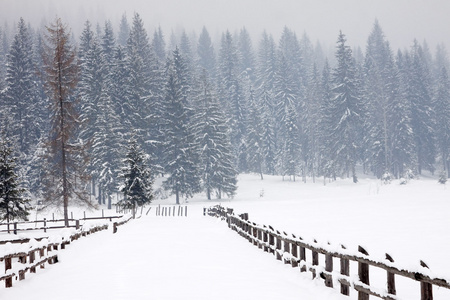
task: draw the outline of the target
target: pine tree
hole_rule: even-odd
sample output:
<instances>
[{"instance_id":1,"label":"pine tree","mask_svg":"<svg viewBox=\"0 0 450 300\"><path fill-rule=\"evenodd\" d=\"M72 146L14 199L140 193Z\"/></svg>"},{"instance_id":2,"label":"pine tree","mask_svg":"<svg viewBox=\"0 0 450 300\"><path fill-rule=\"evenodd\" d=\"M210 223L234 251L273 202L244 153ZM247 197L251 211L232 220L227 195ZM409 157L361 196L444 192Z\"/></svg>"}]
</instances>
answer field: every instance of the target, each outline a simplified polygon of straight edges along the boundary
<instances>
[{"instance_id":1,"label":"pine tree","mask_svg":"<svg viewBox=\"0 0 450 300\"><path fill-rule=\"evenodd\" d=\"M331 129L328 136L331 142L330 146L332 155L331 159L336 171L342 175L351 172L354 182L357 183L356 171L355 167L359 158L360 142L362 135L361 131L363 112L360 96L359 83L358 85L355 63L353 59L351 49L345 44L346 40L345 36L341 32L338 37L336 55L337 65L332 74L332 82L333 86L332 90L333 96L329 118Z\"/></svg>"},{"instance_id":2,"label":"pine tree","mask_svg":"<svg viewBox=\"0 0 450 300\"><path fill-rule=\"evenodd\" d=\"M119 190L124 194L124 198L117 202L117 206L127 209L132 209L133 213L134 213L137 207L150 203L153 199L153 192L152 188L153 182L153 177L148 168L147 161L147 157L140 148L135 137L133 136L128 143L128 151L126 157L123 162L124 166L122 172L123 172L124 184Z\"/></svg>"},{"instance_id":3,"label":"pine tree","mask_svg":"<svg viewBox=\"0 0 450 300\"><path fill-rule=\"evenodd\" d=\"M412 48L411 57L411 67L409 75L408 90L408 98L411 103L411 125L413 130L417 154L418 172L420 175L423 169L433 172L434 168L435 157L436 157L434 124L435 120L432 107L431 88L431 80L428 65L425 54L421 46L415 41Z\"/></svg>"},{"instance_id":4,"label":"pine tree","mask_svg":"<svg viewBox=\"0 0 450 300\"><path fill-rule=\"evenodd\" d=\"M262 112L263 106L258 102L253 89L250 89L249 101L248 126L246 141L248 146L247 150L248 156L248 166L250 171L258 173L263 180L264 156L264 146L263 142L264 132L264 125L262 122L263 113Z\"/></svg>"},{"instance_id":5,"label":"pine tree","mask_svg":"<svg viewBox=\"0 0 450 300\"><path fill-rule=\"evenodd\" d=\"M161 27L157 27L159 29L155 30L152 42L152 47L154 50L159 61L164 62L166 58L166 49L165 51L166 46L163 33Z\"/></svg>"},{"instance_id":6,"label":"pine tree","mask_svg":"<svg viewBox=\"0 0 450 300\"><path fill-rule=\"evenodd\" d=\"M436 129L437 145L439 150L439 154L443 168L443 172L449 176L450 174L449 170L450 164L450 83L446 67L442 67L441 74L438 79L437 84L434 100L434 103L436 115Z\"/></svg>"},{"instance_id":7,"label":"pine tree","mask_svg":"<svg viewBox=\"0 0 450 300\"><path fill-rule=\"evenodd\" d=\"M229 130L226 124L226 120L223 112L208 80L206 70L204 70L200 80L200 86L198 89L195 102L197 108L194 118L194 131L196 138L196 143L200 151L201 170L203 187L209 200L211 199L211 195L214 191L220 200L222 193L230 197L234 195L237 188L237 172L234 166L234 160L231 144L228 135Z\"/></svg>"},{"instance_id":8,"label":"pine tree","mask_svg":"<svg viewBox=\"0 0 450 300\"><path fill-rule=\"evenodd\" d=\"M275 92L274 88L275 82L275 75L277 67L276 56L276 47L272 37L264 32L259 48L256 73L256 94L259 99L259 102L261 106L262 131L262 151L264 159L264 171L265 173L274 175L275 173L277 146L276 142L275 121Z\"/></svg>"},{"instance_id":9,"label":"pine tree","mask_svg":"<svg viewBox=\"0 0 450 300\"><path fill-rule=\"evenodd\" d=\"M303 127L302 133L304 136L302 151L304 162L304 172L307 172L312 177L314 182L318 172L318 166L320 159L320 129L321 125L320 122L322 118L321 111L322 104L321 89L321 79L319 73L315 64L313 64L305 93L306 96L304 106L302 111L301 120ZM306 179L304 174L304 180Z\"/></svg>"},{"instance_id":10,"label":"pine tree","mask_svg":"<svg viewBox=\"0 0 450 300\"><path fill-rule=\"evenodd\" d=\"M194 139L192 128L192 112L188 103L188 94L189 90L188 83L186 76L187 72L185 62L176 48L172 56L167 63L167 78L165 90L164 109L164 124L163 131L165 138L164 142L165 168L168 178L164 183L164 187L172 192L176 197L176 203L179 204L181 195L187 198L200 191L200 175L198 167L199 160L197 146L193 143Z\"/></svg>"},{"instance_id":11,"label":"pine tree","mask_svg":"<svg viewBox=\"0 0 450 300\"><path fill-rule=\"evenodd\" d=\"M46 91L51 103L51 115L52 127L49 137L48 147L46 183L46 201L54 202L58 205L63 205L64 211L65 227L69 226L68 221L68 210L69 200L79 200L83 203L90 204L82 185L78 184L86 181L87 177L84 171L87 160L84 154L83 145L76 141L76 133L79 122L73 96L78 80L79 72L74 49L70 42L70 33L60 19L56 19L55 23L47 28L46 42L43 54Z\"/></svg>"},{"instance_id":12,"label":"pine tree","mask_svg":"<svg viewBox=\"0 0 450 300\"><path fill-rule=\"evenodd\" d=\"M206 27L203 27L198 41L197 50L198 60L197 64L199 68L199 72L201 73L203 69L207 71L209 77L214 81L216 74L216 62L214 50L211 39Z\"/></svg>"},{"instance_id":13,"label":"pine tree","mask_svg":"<svg viewBox=\"0 0 450 300\"><path fill-rule=\"evenodd\" d=\"M409 54L404 55L399 50L396 59L396 74L392 78L391 85L399 87L392 89L394 92L389 108L390 124L390 130L392 138L390 147L392 154L392 169L393 175L397 178L401 177L406 178L407 174L416 172L417 168L417 153L414 138L414 133L411 124L411 103L408 97L409 76L411 64Z\"/></svg>"},{"instance_id":14,"label":"pine tree","mask_svg":"<svg viewBox=\"0 0 450 300\"><path fill-rule=\"evenodd\" d=\"M80 77L78 85L78 94L81 104L81 111L80 118L83 123L83 129L80 134L80 138L87 141L91 141L94 134L97 130L95 126L97 115L98 117L98 103L107 73L106 62L104 59L101 46L97 38L90 28L90 24L88 21L81 37L82 42L80 49Z\"/></svg>"},{"instance_id":15,"label":"pine tree","mask_svg":"<svg viewBox=\"0 0 450 300\"><path fill-rule=\"evenodd\" d=\"M99 113L97 117L95 126L97 129L93 136L92 143L92 164L96 172L98 178L99 188L102 192L104 197L108 199L108 209L111 209L111 196L113 192L117 191L121 159L124 155L123 150L125 148L121 124L119 118L116 114L111 99L111 97L106 89L103 90L98 103ZM99 194L99 205L101 199Z\"/></svg>"},{"instance_id":16,"label":"pine tree","mask_svg":"<svg viewBox=\"0 0 450 300\"><path fill-rule=\"evenodd\" d=\"M123 47L125 47L129 38L130 32L130 26L129 26L126 14L124 13L121 18L120 24L119 27L118 40L118 44L122 46Z\"/></svg>"},{"instance_id":17,"label":"pine tree","mask_svg":"<svg viewBox=\"0 0 450 300\"><path fill-rule=\"evenodd\" d=\"M234 149L235 157L239 159L239 171L247 172L246 165L246 161L245 157L247 154L245 151L244 138L246 134L247 116L247 106L246 99L242 83L242 78L239 73L239 62L237 49L231 35L228 31L222 35L221 44L218 61L218 93L222 104L228 117L228 125L231 131L230 138Z\"/></svg>"},{"instance_id":18,"label":"pine tree","mask_svg":"<svg viewBox=\"0 0 450 300\"><path fill-rule=\"evenodd\" d=\"M375 175L380 179L383 174L391 172L391 146L390 115L390 103L394 94L392 90L395 87L391 84L394 73L394 69L393 57L388 43L385 38L381 28L377 21L375 21L374 27L368 39L364 67L364 96L366 108L368 112L368 117L365 123L367 135L365 138L366 159Z\"/></svg>"},{"instance_id":19,"label":"pine tree","mask_svg":"<svg viewBox=\"0 0 450 300\"><path fill-rule=\"evenodd\" d=\"M275 99L276 103L275 112L277 123L276 131L277 139L277 147L278 151L277 155L278 167L279 171L283 176L287 175L294 179L300 167L300 144L297 108L298 104L298 95L296 92L296 83L294 73L288 64L286 59L282 53L280 59L277 71L275 75Z\"/></svg>"},{"instance_id":20,"label":"pine tree","mask_svg":"<svg viewBox=\"0 0 450 300\"><path fill-rule=\"evenodd\" d=\"M246 74L252 83L255 81L255 77L256 67L255 56L253 51L252 42L249 34L245 27L240 30L239 34L238 45L238 52L240 57L239 61L240 61L240 74Z\"/></svg>"},{"instance_id":21,"label":"pine tree","mask_svg":"<svg viewBox=\"0 0 450 300\"><path fill-rule=\"evenodd\" d=\"M162 87L161 70L154 52L151 48L147 34L141 17L136 13L133 18L133 22L129 38L127 44L127 54L126 58L128 74L127 87L128 92L126 101L123 107L125 116L127 116L127 123L125 127L128 131L137 130L137 138L140 145L147 153L153 153L152 145L146 141L157 139L152 135L154 132L152 126L158 118L154 105L161 96L162 92Z\"/></svg>"},{"instance_id":22,"label":"pine tree","mask_svg":"<svg viewBox=\"0 0 450 300\"><path fill-rule=\"evenodd\" d=\"M17 168L16 164L17 160L13 155L11 143L7 137L3 133L0 142L0 218L9 222L16 219L28 220L27 217L31 208L30 205L30 199L26 195L26 190L21 185L17 173Z\"/></svg>"},{"instance_id":23,"label":"pine tree","mask_svg":"<svg viewBox=\"0 0 450 300\"><path fill-rule=\"evenodd\" d=\"M7 59L6 82L6 88L3 95L7 107L6 114L10 117L12 122L9 126L8 132L13 135L16 140L22 155L29 155L33 152L33 147L38 141L41 135L42 125L42 121L38 113L41 111L39 94L39 90L35 79L35 69L33 59L33 46L31 36L23 19L19 20L16 36L15 34Z\"/></svg>"}]
</instances>

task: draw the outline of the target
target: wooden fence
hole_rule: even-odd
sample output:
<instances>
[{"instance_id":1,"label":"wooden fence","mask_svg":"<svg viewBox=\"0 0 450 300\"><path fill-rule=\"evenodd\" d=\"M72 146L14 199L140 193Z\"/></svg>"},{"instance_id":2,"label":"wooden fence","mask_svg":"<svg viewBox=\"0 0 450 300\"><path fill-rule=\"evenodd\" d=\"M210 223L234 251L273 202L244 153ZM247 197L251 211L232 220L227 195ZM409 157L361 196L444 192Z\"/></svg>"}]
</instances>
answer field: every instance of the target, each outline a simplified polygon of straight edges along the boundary
<instances>
[{"instance_id":1,"label":"wooden fence","mask_svg":"<svg viewBox=\"0 0 450 300\"><path fill-rule=\"evenodd\" d=\"M6 288L12 287L13 279L25 280L25 272L36 273L36 268L45 268L45 263L52 264L58 262L58 256L56 252L59 248L64 250L66 245L79 238L96 232L108 229L108 224L94 227L87 230L81 230L72 235L66 240L62 239L59 243L51 242L46 238L40 239L38 242L39 246L33 247L19 247L22 249L27 249L16 252L9 253L0 257L0 262L4 262L5 270L5 274L0 276L0 281L4 279ZM19 264L19 266L13 268L13 262ZM28 238L26 242L30 241ZM36 257L38 253L39 258Z\"/></svg>"},{"instance_id":2,"label":"wooden fence","mask_svg":"<svg viewBox=\"0 0 450 300\"><path fill-rule=\"evenodd\" d=\"M359 246L357 255L341 245L341 251L325 249L325 247L305 242L301 237L297 237L274 229L270 226L261 226L249 221L247 213L235 215L232 210L218 205L204 210L204 214L221 218L227 221L228 226L259 248L274 254L277 260L281 260L293 267L299 267L302 272L311 271L314 279L318 276L323 279L326 287L333 287L333 277L339 282L341 294L349 295L351 286L357 291L359 300L368 300L370 295L389 300L399 299L396 295L395 274L404 277L420 282L421 300L433 300L433 285L444 288L450 289L450 284L446 279L432 278L425 274L402 269L395 266L394 259L386 253L386 261L377 261L371 258L365 249ZM369 265L387 272L387 290L381 290L370 285ZM350 276L350 261L357 262L359 280ZM340 259L340 272L333 271L333 258ZM319 254L325 255L325 266L319 266ZM306 250L311 251L312 264L306 262ZM424 262L420 261L421 268L429 268Z\"/></svg>"},{"instance_id":3,"label":"wooden fence","mask_svg":"<svg viewBox=\"0 0 450 300\"><path fill-rule=\"evenodd\" d=\"M187 212L188 214L187 207L188 206L180 206L182 205L174 206L164 206L158 205L156 208L155 212L156 216L182 216L180 217L184 216L187 217Z\"/></svg>"},{"instance_id":4,"label":"wooden fence","mask_svg":"<svg viewBox=\"0 0 450 300\"><path fill-rule=\"evenodd\" d=\"M59 229L66 228L63 224L59 225L51 225L49 224L64 223L64 219L47 219L45 218L41 220L29 221L18 222L0 223L0 228L4 228L0 229L0 233L5 232L9 233L12 231L15 235L19 231L25 231L42 230L46 233L48 229ZM73 228L80 229L80 221L93 220L109 220L111 223L113 219L118 219L123 217L121 216L104 216L102 211L102 217L87 217L84 213L84 217L80 219L74 219L72 218L68 219L69 223L69 228ZM0 240L0 244L2 243ZM33 225L35 226L28 226Z\"/></svg>"}]
</instances>

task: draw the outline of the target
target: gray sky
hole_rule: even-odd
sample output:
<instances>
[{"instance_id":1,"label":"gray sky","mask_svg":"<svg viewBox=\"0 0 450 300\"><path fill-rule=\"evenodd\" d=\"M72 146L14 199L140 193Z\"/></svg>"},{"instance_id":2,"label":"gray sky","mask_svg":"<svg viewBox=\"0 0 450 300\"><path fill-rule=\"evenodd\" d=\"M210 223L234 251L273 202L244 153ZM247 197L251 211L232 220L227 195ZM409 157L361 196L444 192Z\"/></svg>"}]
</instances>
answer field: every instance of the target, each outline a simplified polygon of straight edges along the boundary
<instances>
[{"instance_id":1,"label":"gray sky","mask_svg":"<svg viewBox=\"0 0 450 300\"><path fill-rule=\"evenodd\" d=\"M15 22L22 16L27 22L40 25L44 17L46 21L53 20L56 15L61 17L73 30L77 36L85 20L89 19L94 23L98 21L102 22L108 17L116 26L125 11L130 20L135 11L141 15L147 28L153 32L154 27L161 26L168 40L171 31L184 27L188 33L195 30L198 35L204 24L213 36L227 29L232 32L245 26L254 37L252 42L257 43L264 28L277 38L285 25L301 35L306 32L312 42L319 41L333 46L341 29L346 36L350 45L364 47L376 17L394 49L409 47L415 37L421 42L426 39L433 52L436 45L442 42L450 48L450 0L444 0L125 0L0 0L0 26L4 21Z\"/></svg>"}]
</instances>

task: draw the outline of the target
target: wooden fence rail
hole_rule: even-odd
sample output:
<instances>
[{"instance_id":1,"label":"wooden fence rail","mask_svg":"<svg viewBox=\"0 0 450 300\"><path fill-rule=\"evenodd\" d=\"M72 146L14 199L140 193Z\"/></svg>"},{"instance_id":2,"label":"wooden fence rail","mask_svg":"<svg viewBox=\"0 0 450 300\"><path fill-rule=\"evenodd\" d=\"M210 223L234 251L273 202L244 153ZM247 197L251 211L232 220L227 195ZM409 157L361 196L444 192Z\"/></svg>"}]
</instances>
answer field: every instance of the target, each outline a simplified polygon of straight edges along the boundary
<instances>
[{"instance_id":1,"label":"wooden fence rail","mask_svg":"<svg viewBox=\"0 0 450 300\"><path fill-rule=\"evenodd\" d=\"M9 233L12 231L15 235L19 231L25 231L42 230L45 232L49 229L58 229L67 228L63 225L57 226L47 226L48 223L53 222L53 223L60 222L64 222L64 219L53 219L47 220L45 217L43 220L39 220L22 222L18 222L0 223L0 226L6 226L7 229L0 230L0 233L5 232ZM85 217L81 219L69 219L69 228L73 228L80 229L80 221L93 220L109 220L111 223L113 219L118 219L124 216L103 216L101 217ZM34 227L19 228L19 225L26 225L28 224L35 224ZM37 225L42 222L41 226ZM0 241L0 244L2 244L2 241Z\"/></svg>"},{"instance_id":2,"label":"wooden fence rail","mask_svg":"<svg viewBox=\"0 0 450 300\"><path fill-rule=\"evenodd\" d=\"M219 217L227 221L229 227L261 249L275 255L277 260L281 260L293 267L300 267L300 272L311 271L313 278L320 276L327 287L333 287L333 278L339 282L341 294L349 295L351 286L357 291L359 300L368 300L370 295L389 300L395 300L399 298L396 296L395 275L405 277L420 282L421 290L421 300L433 300L433 286L450 289L450 284L446 279L432 278L425 274L428 267L423 261L419 262L424 272L415 272L396 267L393 258L387 253L385 262L371 259L368 253L363 247L359 246L356 254L342 246L340 251L318 245L316 240L312 243L307 243L300 237L275 230L271 226L259 225L249 221L247 213L238 215L233 214L233 209L225 208L218 205L204 210L204 215ZM369 266L387 271L387 290L381 290L370 285ZM350 261L356 262L358 266L359 281L350 276ZM340 258L340 268L339 272L333 269L333 258ZM311 252L312 264L306 262L306 248ZM325 255L325 266L319 266L319 254Z\"/></svg>"},{"instance_id":3,"label":"wooden fence rail","mask_svg":"<svg viewBox=\"0 0 450 300\"><path fill-rule=\"evenodd\" d=\"M59 243L51 242L47 239L41 239L38 241L40 245L36 247L29 247L28 249L18 252L10 253L0 257L0 262L4 262L5 270L5 274L0 276L0 281L4 279L6 288L12 287L14 277L24 281L26 272L36 273L36 268L38 267L42 269L45 268L45 263L52 264L58 262L58 255L54 252L58 251L58 247L65 250L65 246L75 240L79 239L80 237L89 235L96 232L108 229L108 224L94 227L87 230L81 230L72 235L66 240L62 239ZM13 263L20 263L19 267L13 268ZM36 258L38 254L40 258Z\"/></svg>"}]
</instances>

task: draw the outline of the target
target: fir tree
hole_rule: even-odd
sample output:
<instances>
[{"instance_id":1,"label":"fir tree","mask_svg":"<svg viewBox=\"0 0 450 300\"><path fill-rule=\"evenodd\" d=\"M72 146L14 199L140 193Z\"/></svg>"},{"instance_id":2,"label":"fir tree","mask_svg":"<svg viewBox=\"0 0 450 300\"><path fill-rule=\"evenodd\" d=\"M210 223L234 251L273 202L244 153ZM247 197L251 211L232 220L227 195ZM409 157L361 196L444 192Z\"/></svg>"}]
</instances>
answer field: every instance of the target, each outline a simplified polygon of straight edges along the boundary
<instances>
[{"instance_id":1,"label":"fir tree","mask_svg":"<svg viewBox=\"0 0 450 300\"><path fill-rule=\"evenodd\" d=\"M152 184L153 186L153 177L148 168L147 161L147 157L140 148L134 135L129 142L127 155L123 162L124 166L122 171L124 180L124 184L119 190L125 195L122 200L118 201L117 205L123 208L135 211L137 207L150 203L153 199Z\"/></svg>"},{"instance_id":2,"label":"fir tree","mask_svg":"<svg viewBox=\"0 0 450 300\"><path fill-rule=\"evenodd\" d=\"M277 146L276 142L275 111L275 92L274 88L275 82L275 75L277 67L276 56L276 47L272 37L264 32L259 48L256 73L256 94L259 99L259 104L261 105L262 133L262 153L264 160L264 172L270 174L274 175L275 173Z\"/></svg>"},{"instance_id":3,"label":"fir tree","mask_svg":"<svg viewBox=\"0 0 450 300\"><path fill-rule=\"evenodd\" d=\"M258 102L253 89L250 89L249 101L248 128L246 142L248 146L247 150L248 156L248 166L250 171L258 173L263 180L263 167L265 159L264 158L264 147L263 143L264 131L264 126L262 116L263 118L262 110L263 106Z\"/></svg>"},{"instance_id":4,"label":"fir tree","mask_svg":"<svg viewBox=\"0 0 450 300\"><path fill-rule=\"evenodd\" d=\"M408 98L411 104L411 126L413 130L417 154L418 171L419 175L423 169L428 170L433 172L436 154L434 124L435 120L432 107L431 88L431 80L429 70L429 66L424 52L421 46L415 40L411 54L411 68L409 73L408 90Z\"/></svg>"},{"instance_id":5,"label":"fir tree","mask_svg":"<svg viewBox=\"0 0 450 300\"><path fill-rule=\"evenodd\" d=\"M164 187L172 192L176 197L176 203L179 204L181 195L187 198L200 191L200 175L198 167L199 160L197 146L193 143L194 139L192 128L192 113L188 103L188 94L189 88L187 85L186 70L186 66L182 57L176 48L172 56L167 63L167 80L165 88L164 111L164 126L163 131L165 138L164 142L165 170L169 177L164 183Z\"/></svg>"},{"instance_id":6,"label":"fir tree","mask_svg":"<svg viewBox=\"0 0 450 300\"><path fill-rule=\"evenodd\" d=\"M165 48L166 46L163 33L161 27L157 27L159 29L155 30L152 42L152 47L154 50L158 60L161 62L164 62L166 58L166 52Z\"/></svg>"},{"instance_id":7,"label":"fir tree","mask_svg":"<svg viewBox=\"0 0 450 300\"><path fill-rule=\"evenodd\" d=\"M444 173L450 174L449 170L450 164L450 83L446 67L442 67L440 75L438 79L437 84L434 100L434 103L436 115L436 129L437 145L439 150L439 154L441 161Z\"/></svg>"},{"instance_id":8,"label":"fir tree","mask_svg":"<svg viewBox=\"0 0 450 300\"><path fill-rule=\"evenodd\" d=\"M236 182L237 172L234 166L234 159L231 144L228 135L229 130L226 124L226 119L217 99L207 78L207 71L205 70L202 75L200 81L200 86L197 92L196 99L196 105L197 109L195 113L194 125L194 131L196 138L196 143L200 150L201 171L203 188L206 193L208 201L211 199L211 195L214 191L220 200L222 194L232 197L235 193L237 187Z\"/></svg>"},{"instance_id":9,"label":"fir tree","mask_svg":"<svg viewBox=\"0 0 450 300\"><path fill-rule=\"evenodd\" d=\"M346 40L344 34L341 32L338 37L336 54L337 66L333 71L332 78L333 89L332 87L333 98L328 116L331 130L328 134L330 141L332 163L337 171L342 175L351 173L355 184L357 180L355 167L359 157L363 111L360 96L359 84L358 84L355 65L352 55L351 49L345 44Z\"/></svg>"},{"instance_id":10,"label":"fir tree","mask_svg":"<svg viewBox=\"0 0 450 300\"><path fill-rule=\"evenodd\" d=\"M129 38L130 32L130 27L127 18L126 14L124 13L121 18L120 24L119 27L118 40L118 44L124 47L127 45L127 42Z\"/></svg>"},{"instance_id":11,"label":"fir tree","mask_svg":"<svg viewBox=\"0 0 450 300\"><path fill-rule=\"evenodd\" d=\"M214 49L211 39L206 27L203 27L201 33L199 37L197 48L198 61L197 63L199 67L201 73L203 69L207 71L209 77L214 81L216 73L215 66L216 68L216 63Z\"/></svg>"},{"instance_id":12,"label":"fir tree","mask_svg":"<svg viewBox=\"0 0 450 300\"><path fill-rule=\"evenodd\" d=\"M297 107L298 103L294 73L288 64L286 58L281 54L279 65L275 77L275 88L274 86L276 104L275 111L277 123L276 132L278 145L277 146L278 152L277 154L278 168L281 174L289 176L295 180L295 177L299 168L300 151Z\"/></svg>"},{"instance_id":13,"label":"fir tree","mask_svg":"<svg viewBox=\"0 0 450 300\"><path fill-rule=\"evenodd\" d=\"M247 110L247 105L244 90L241 82L243 81L239 73L239 62L237 49L231 35L228 31L222 35L221 44L218 61L218 91L221 103L223 106L228 117L228 125L231 131L230 137L234 150L236 158L245 158L240 162L239 171L246 171L245 160L246 153L242 151L245 147L242 147L244 142L244 138L246 134Z\"/></svg>"},{"instance_id":14,"label":"fir tree","mask_svg":"<svg viewBox=\"0 0 450 300\"><path fill-rule=\"evenodd\" d=\"M13 155L11 143L7 137L3 134L0 140L0 218L8 222L19 219L28 220L27 217L31 208L29 202L31 201L26 196L26 190L21 185L17 173L17 168L16 164L17 160Z\"/></svg>"},{"instance_id":15,"label":"fir tree","mask_svg":"<svg viewBox=\"0 0 450 300\"><path fill-rule=\"evenodd\" d=\"M7 108L4 113L11 117L11 123L8 130L14 137L17 141L21 154L26 155L30 155L33 150L33 146L37 143L40 137L43 124L39 114L42 109L40 106L39 90L35 78L35 69L33 61L33 46L31 36L23 19L19 20L17 33L14 37L7 59L6 82L7 85L3 95Z\"/></svg>"},{"instance_id":16,"label":"fir tree","mask_svg":"<svg viewBox=\"0 0 450 300\"><path fill-rule=\"evenodd\" d=\"M411 103L408 98L408 89L410 62L409 54L404 55L399 51L396 58L396 74L392 78L391 84L399 88L393 89L394 93L389 109L390 113L390 129L392 138L390 147L392 154L392 169L393 175L397 178L401 177L406 178L407 174L417 170L417 153L414 138L414 134L411 125Z\"/></svg>"}]
</instances>

